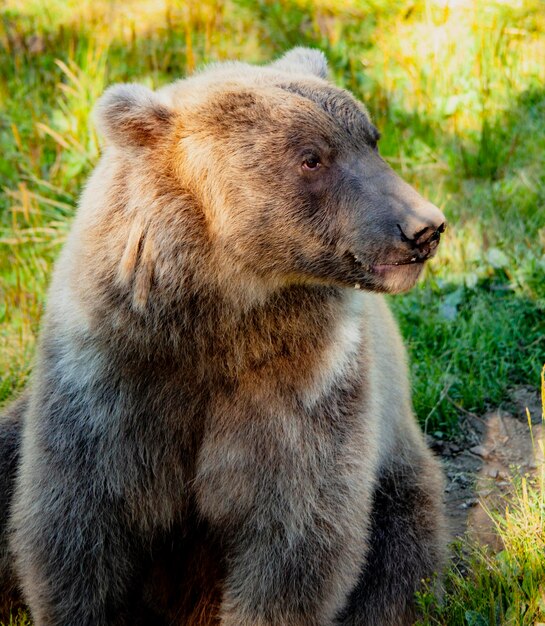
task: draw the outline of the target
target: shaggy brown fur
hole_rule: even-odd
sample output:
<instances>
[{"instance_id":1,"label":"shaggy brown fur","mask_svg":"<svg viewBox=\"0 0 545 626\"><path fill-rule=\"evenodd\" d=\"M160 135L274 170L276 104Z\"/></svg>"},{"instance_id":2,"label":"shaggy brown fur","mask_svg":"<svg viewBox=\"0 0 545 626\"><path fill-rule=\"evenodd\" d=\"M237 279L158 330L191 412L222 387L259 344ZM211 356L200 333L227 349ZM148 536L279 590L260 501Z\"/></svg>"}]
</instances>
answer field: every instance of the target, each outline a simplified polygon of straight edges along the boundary
<instances>
[{"instance_id":1,"label":"shaggy brown fur","mask_svg":"<svg viewBox=\"0 0 545 626\"><path fill-rule=\"evenodd\" d=\"M7 620L10 613L16 614L22 603L20 595L17 590L17 584L12 569L12 558L8 550L8 539L6 530L10 505L13 494L14 478L18 461L21 442L22 419L28 406L28 392L13 402L8 409L0 418L0 621Z\"/></svg>"},{"instance_id":2,"label":"shaggy brown fur","mask_svg":"<svg viewBox=\"0 0 545 626\"><path fill-rule=\"evenodd\" d=\"M321 53L297 48L272 65L258 68L236 63L219 65L155 93L134 84L111 87L98 105L97 121L109 144L86 188L68 241L56 266L31 385L25 400L22 444L7 444L14 458L20 454L10 518L10 553L21 588L37 626L170 623L233 626L326 626L334 623L372 626L409 624L414 615L413 594L420 580L440 567L444 546L441 473L412 417L403 348L392 316L379 293L410 289L437 246L444 226L442 214L393 173L375 149L378 135L361 103L326 80L327 69ZM2 497L9 498L14 471L11 464ZM20 425L8 440L18 442Z\"/></svg>"}]
</instances>

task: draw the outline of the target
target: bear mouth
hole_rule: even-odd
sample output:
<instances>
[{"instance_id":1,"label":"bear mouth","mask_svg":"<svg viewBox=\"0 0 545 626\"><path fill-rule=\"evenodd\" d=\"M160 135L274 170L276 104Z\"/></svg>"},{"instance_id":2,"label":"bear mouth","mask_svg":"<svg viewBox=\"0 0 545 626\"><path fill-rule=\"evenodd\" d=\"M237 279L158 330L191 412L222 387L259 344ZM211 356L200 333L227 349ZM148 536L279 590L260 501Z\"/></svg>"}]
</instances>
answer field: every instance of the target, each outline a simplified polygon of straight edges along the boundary
<instances>
[{"instance_id":1,"label":"bear mouth","mask_svg":"<svg viewBox=\"0 0 545 626\"><path fill-rule=\"evenodd\" d=\"M419 256L415 254L408 258L397 260L392 260L385 263L376 263L372 264L366 263L356 254L350 251L347 253L350 257L354 265L359 268L371 273L375 273L384 270L401 266L424 264L433 255Z\"/></svg>"},{"instance_id":2,"label":"bear mouth","mask_svg":"<svg viewBox=\"0 0 545 626\"><path fill-rule=\"evenodd\" d=\"M383 283L399 282L400 280L405 286L401 291L404 291L412 286L420 274L424 264L432 255L420 256L416 254L412 254L411 256L397 259L387 259L386 262L366 262L357 254L351 251L347 251L346 255L350 261L352 268L350 275L350 280L346 281L355 289L360 289L371 288L371 290L383 291ZM387 287L385 291L391 291Z\"/></svg>"}]
</instances>

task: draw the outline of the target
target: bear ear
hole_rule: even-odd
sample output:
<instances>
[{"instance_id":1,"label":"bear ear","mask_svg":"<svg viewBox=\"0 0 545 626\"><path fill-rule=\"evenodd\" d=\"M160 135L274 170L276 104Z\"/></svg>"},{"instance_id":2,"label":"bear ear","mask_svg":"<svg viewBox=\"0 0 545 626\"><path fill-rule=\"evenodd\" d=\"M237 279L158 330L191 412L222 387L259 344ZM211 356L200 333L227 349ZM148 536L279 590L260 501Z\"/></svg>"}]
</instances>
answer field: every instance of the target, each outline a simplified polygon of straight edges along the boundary
<instances>
[{"instance_id":1,"label":"bear ear","mask_svg":"<svg viewBox=\"0 0 545 626\"><path fill-rule=\"evenodd\" d=\"M166 135L172 126L174 113L166 104L162 102L157 94L144 86L136 84L117 84L107 89L96 105L95 112L95 119L99 132L104 135L107 140L120 147L132 146L139 147L150 145Z\"/></svg>"},{"instance_id":2,"label":"bear ear","mask_svg":"<svg viewBox=\"0 0 545 626\"><path fill-rule=\"evenodd\" d=\"M328 67L326 57L320 50L302 47L296 47L286 53L277 61L271 64L272 67L284 72L302 74L310 74L326 80L329 75Z\"/></svg>"}]
</instances>

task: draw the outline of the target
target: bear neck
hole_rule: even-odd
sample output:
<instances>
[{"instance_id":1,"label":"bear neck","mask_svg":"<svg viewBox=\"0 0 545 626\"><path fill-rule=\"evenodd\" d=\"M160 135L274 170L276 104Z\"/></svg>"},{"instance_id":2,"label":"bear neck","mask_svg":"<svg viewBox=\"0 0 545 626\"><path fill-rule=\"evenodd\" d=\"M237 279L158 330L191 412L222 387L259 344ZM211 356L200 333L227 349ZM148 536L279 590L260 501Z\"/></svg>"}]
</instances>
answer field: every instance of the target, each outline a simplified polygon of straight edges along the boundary
<instances>
[{"instance_id":1,"label":"bear neck","mask_svg":"<svg viewBox=\"0 0 545 626\"><path fill-rule=\"evenodd\" d=\"M319 354L332 344L351 309L351 294L336 288L297 285L286 287L275 292L267 299L251 306L241 307L215 289L210 288L186 292L168 307L152 301L145 311L131 311L127 316L109 317L110 328L106 349L115 352L121 363L141 364L149 374L154 368L188 370L194 378L234 383L251 373L264 379L274 379L280 370L287 376L301 377L304 372L311 369ZM103 334L108 321L101 315L97 326Z\"/></svg>"}]
</instances>

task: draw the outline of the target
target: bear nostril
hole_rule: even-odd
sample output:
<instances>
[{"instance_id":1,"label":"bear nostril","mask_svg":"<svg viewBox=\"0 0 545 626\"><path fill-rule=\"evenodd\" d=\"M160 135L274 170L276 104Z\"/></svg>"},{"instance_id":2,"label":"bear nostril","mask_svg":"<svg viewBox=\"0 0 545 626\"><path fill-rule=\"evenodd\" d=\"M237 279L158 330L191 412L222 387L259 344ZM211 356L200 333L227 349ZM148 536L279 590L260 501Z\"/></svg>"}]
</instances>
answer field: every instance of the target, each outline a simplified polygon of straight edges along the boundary
<instances>
[{"instance_id":1,"label":"bear nostril","mask_svg":"<svg viewBox=\"0 0 545 626\"><path fill-rule=\"evenodd\" d=\"M428 246L439 242L441 235L445 229L445 223L442 223L438 228L430 227L426 227L419 231L415 234L412 240L413 245L419 248L424 246Z\"/></svg>"},{"instance_id":2,"label":"bear nostril","mask_svg":"<svg viewBox=\"0 0 545 626\"><path fill-rule=\"evenodd\" d=\"M419 247L429 241L436 231L434 231L431 227L427 226L421 229L414 233L412 237L405 234L401 226L397 223L397 227L400 233L401 239L404 243L408 243L414 248Z\"/></svg>"},{"instance_id":3,"label":"bear nostril","mask_svg":"<svg viewBox=\"0 0 545 626\"><path fill-rule=\"evenodd\" d=\"M446 227L445 221L436 228L433 226L426 226L414 233L413 237L407 236L400 225L397 223L397 227L400 233L401 239L404 243L408 243L413 249L417 249L421 255L428 255L439 245L440 238Z\"/></svg>"},{"instance_id":4,"label":"bear nostril","mask_svg":"<svg viewBox=\"0 0 545 626\"><path fill-rule=\"evenodd\" d=\"M427 226L416 232L412 238L412 242L417 246L426 242L427 242L432 235L433 231L432 227Z\"/></svg>"}]
</instances>

